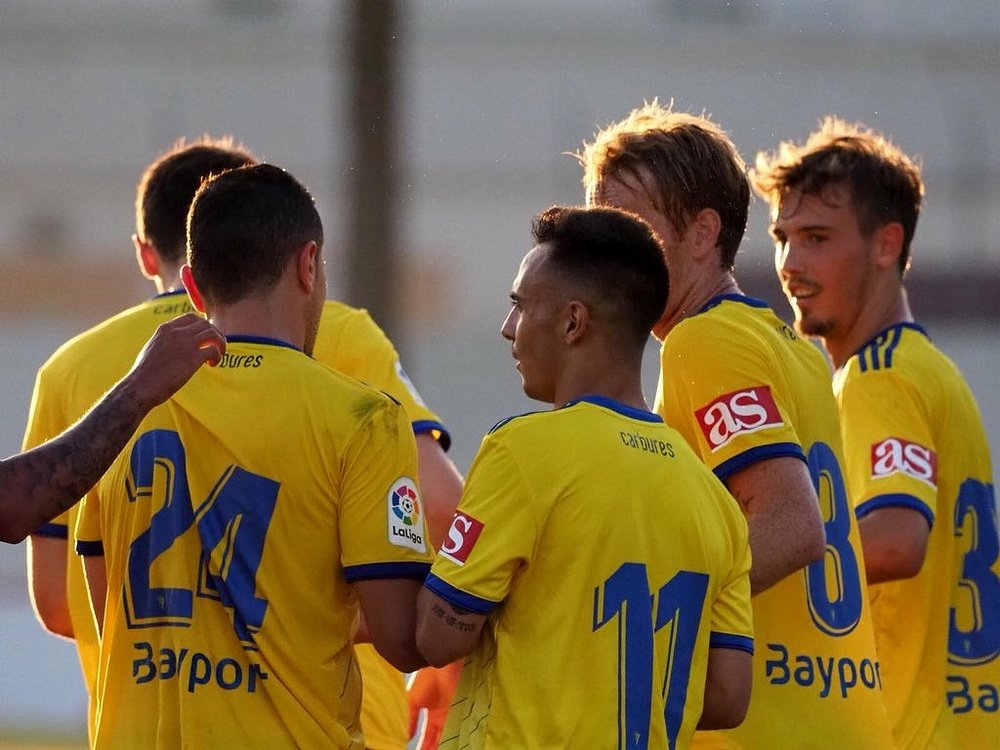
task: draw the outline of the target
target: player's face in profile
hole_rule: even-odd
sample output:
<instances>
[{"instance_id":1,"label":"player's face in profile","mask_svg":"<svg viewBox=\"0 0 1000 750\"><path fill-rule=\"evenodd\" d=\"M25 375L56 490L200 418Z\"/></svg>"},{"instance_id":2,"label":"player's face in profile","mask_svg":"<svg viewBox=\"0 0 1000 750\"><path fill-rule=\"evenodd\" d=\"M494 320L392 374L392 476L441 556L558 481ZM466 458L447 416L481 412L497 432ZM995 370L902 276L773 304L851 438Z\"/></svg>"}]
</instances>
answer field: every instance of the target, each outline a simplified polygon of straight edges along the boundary
<instances>
[{"instance_id":1,"label":"player's face in profile","mask_svg":"<svg viewBox=\"0 0 1000 750\"><path fill-rule=\"evenodd\" d=\"M799 191L791 191L772 212L771 232L775 242L775 267L785 293L794 312L796 329L802 334L836 339L848 333L860 313L874 276L872 240L861 233L846 187L833 186L816 195L803 194Z\"/></svg>"},{"instance_id":2,"label":"player's face in profile","mask_svg":"<svg viewBox=\"0 0 1000 750\"><path fill-rule=\"evenodd\" d=\"M685 275L687 252L683 237L660 209L643 183L631 174L624 174L619 177L605 178L594 195L588 195L587 207L600 206L614 208L633 213L645 221L655 232L669 270L671 295L661 320L672 318L675 311L672 301L678 304L684 295L672 293L680 291L686 287Z\"/></svg>"},{"instance_id":3,"label":"player's face in profile","mask_svg":"<svg viewBox=\"0 0 1000 750\"><path fill-rule=\"evenodd\" d=\"M512 306L500 332L512 344L512 350L526 395L536 400L553 403L560 358L559 313L562 301L551 274L545 271L546 246L543 244L531 250L523 259L511 293Z\"/></svg>"}]
</instances>

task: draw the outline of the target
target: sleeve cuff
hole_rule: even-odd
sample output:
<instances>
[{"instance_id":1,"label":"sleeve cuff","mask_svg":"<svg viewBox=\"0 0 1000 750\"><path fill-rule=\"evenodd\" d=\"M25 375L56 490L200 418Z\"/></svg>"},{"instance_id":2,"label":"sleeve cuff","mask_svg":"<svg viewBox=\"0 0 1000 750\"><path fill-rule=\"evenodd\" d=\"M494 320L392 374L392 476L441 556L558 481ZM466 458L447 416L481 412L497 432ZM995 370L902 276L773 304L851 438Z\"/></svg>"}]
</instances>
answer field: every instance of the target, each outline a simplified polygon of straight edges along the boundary
<instances>
[{"instance_id":1,"label":"sleeve cuff","mask_svg":"<svg viewBox=\"0 0 1000 750\"><path fill-rule=\"evenodd\" d=\"M745 651L752 655L754 652L753 639L750 637L712 631L710 634L709 648L725 648Z\"/></svg>"},{"instance_id":2,"label":"sleeve cuff","mask_svg":"<svg viewBox=\"0 0 1000 750\"><path fill-rule=\"evenodd\" d=\"M40 537L64 539L68 539L68 526L63 524L51 523L46 523L36 529L31 535Z\"/></svg>"},{"instance_id":3,"label":"sleeve cuff","mask_svg":"<svg viewBox=\"0 0 1000 750\"><path fill-rule=\"evenodd\" d=\"M447 583L430 572L424 582L424 587L451 604L479 614L488 614L501 603L481 598L465 592Z\"/></svg>"},{"instance_id":4,"label":"sleeve cuff","mask_svg":"<svg viewBox=\"0 0 1000 750\"><path fill-rule=\"evenodd\" d=\"M446 453L451 445L451 437L449 433L442 423L434 420L420 420L412 422L413 431L415 435L431 433L441 446Z\"/></svg>"},{"instance_id":5,"label":"sleeve cuff","mask_svg":"<svg viewBox=\"0 0 1000 750\"><path fill-rule=\"evenodd\" d=\"M921 514L927 522L930 528L933 528L934 514L928 505L913 495L902 493L895 493L876 496L859 504L855 510L856 518L860 519L876 510L889 507L899 507L913 510Z\"/></svg>"},{"instance_id":6,"label":"sleeve cuff","mask_svg":"<svg viewBox=\"0 0 1000 750\"><path fill-rule=\"evenodd\" d=\"M430 562L390 562L388 563L373 563L345 567L343 573L345 579L351 583L358 581L397 578L405 578L420 581L424 580L430 568Z\"/></svg>"},{"instance_id":7,"label":"sleeve cuff","mask_svg":"<svg viewBox=\"0 0 1000 750\"><path fill-rule=\"evenodd\" d=\"M77 540L75 548L78 555L85 556L104 556L103 541L85 541Z\"/></svg>"},{"instance_id":8,"label":"sleeve cuff","mask_svg":"<svg viewBox=\"0 0 1000 750\"><path fill-rule=\"evenodd\" d=\"M736 472L756 462L767 459L781 457L793 457L806 461L806 457L800 445L796 443L788 442L753 447L725 461L713 469L717 477L723 481Z\"/></svg>"}]
</instances>

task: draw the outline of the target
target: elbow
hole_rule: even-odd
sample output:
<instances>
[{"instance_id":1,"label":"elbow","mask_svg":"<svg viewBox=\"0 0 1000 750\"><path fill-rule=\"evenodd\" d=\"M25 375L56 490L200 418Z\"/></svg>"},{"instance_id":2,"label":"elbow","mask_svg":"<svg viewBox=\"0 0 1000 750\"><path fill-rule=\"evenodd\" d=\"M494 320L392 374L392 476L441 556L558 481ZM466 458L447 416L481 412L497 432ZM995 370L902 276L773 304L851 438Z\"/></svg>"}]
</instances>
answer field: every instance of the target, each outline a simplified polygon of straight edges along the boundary
<instances>
[{"instance_id":1,"label":"elbow","mask_svg":"<svg viewBox=\"0 0 1000 750\"><path fill-rule=\"evenodd\" d=\"M426 660L422 655L412 640L407 643L396 643L388 644L375 641L373 645L382 657L392 665L398 671L406 673L415 671L428 665Z\"/></svg>"},{"instance_id":2,"label":"elbow","mask_svg":"<svg viewBox=\"0 0 1000 750\"><path fill-rule=\"evenodd\" d=\"M808 535L802 554L802 568L823 559L826 553L827 545L824 531L822 526L820 526Z\"/></svg>"},{"instance_id":3,"label":"elbow","mask_svg":"<svg viewBox=\"0 0 1000 750\"><path fill-rule=\"evenodd\" d=\"M0 519L0 541L9 544L18 544L25 540L34 529L30 524L21 519Z\"/></svg>"},{"instance_id":4,"label":"elbow","mask_svg":"<svg viewBox=\"0 0 1000 750\"><path fill-rule=\"evenodd\" d=\"M743 700L728 700L719 705L705 706L702 716L697 726L698 730L719 730L736 728L744 721L749 705L749 692Z\"/></svg>"},{"instance_id":5,"label":"elbow","mask_svg":"<svg viewBox=\"0 0 1000 750\"><path fill-rule=\"evenodd\" d=\"M35 611L36 617L43 630L52 635L72 640L74 636L73 626L68 611L64 608L45 606L35 601Z\"/></svg>"},{"instance_id":6,"label":"elbow","mask_svg":"<svg viewBox=\"0 0 1000 750\"><path fill-rule=\"evenodd\" d=\"M430 666L440 668L448 665L465 656L464 652L458 654L456 649L443 638L433 633L427 628L418 625L416 636L416 642L417 648L422 657Z\"/></svg>"}]
</instances>

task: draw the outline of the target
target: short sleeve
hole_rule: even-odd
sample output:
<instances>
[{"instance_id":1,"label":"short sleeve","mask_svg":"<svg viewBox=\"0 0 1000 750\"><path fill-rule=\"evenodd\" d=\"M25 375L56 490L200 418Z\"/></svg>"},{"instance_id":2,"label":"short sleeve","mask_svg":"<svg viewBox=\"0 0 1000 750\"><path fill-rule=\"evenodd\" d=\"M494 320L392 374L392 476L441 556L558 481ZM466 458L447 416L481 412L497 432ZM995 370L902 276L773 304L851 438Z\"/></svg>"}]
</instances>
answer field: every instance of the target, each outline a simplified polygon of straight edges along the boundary
<instances>
[{"instance_id":1,"label":"short sleeve","mask_svg":"<svg viewBox=\"0 0 1000 750\"><path fill-rule=\"evenodd\" d=\"M921 513L932 526L937 510L937 450L921 399L907 380L891 369L866 371L850 370L838 388L838 398L843 436L847 481L858 518L883 507L905 507Z\"/></svg>"},{"instance_id":2,"label":"short sleeve","mask_svg":"<svg viewBox=\"0 0 1000 750\"><path fill-rule=\"evenodd\" d=\"M87 494L79 506L79 511L77 515L75 533L75 551L82 556L104 556L101 516L101 493L104 482L102 481Z\"/></svg>"},{"instance_id":3,"label":"short sleeve","mask_svg":"<svg viewBox=\"0 0 1000 750\"><path fill-rule=\"evenodd\" d=\"M465 489L451 526L425 585L437 595L455 605L480 613L488 613L506 598L515 576L521 567L530 564L540 531L531 494L515 459L499 432L486 437L470 469Z\"/></svg>"},{"instance_id":4,"label":"short sleeve","mask_svg":"<svg viewBox=\"0 0 1000 750\"><path fill-rule=\"evenodd\" d=\"M718 596L712 605L711 615L710 648L733 648L753 653L753 632L749 574L751 563L751 555L747 536L745 531L738 535L738 545L735 551L734 559L735 563Z\"/></svg>"},{"instance_id":5,"label":"short sleeve","mask_svg":"<svg viewBox=\"0 0 1000 750\"><path fill-rule=\"evenodd\" d=\"M805 458L800 440L788 416L791 411L780 382L774 382L773 365L767 362L765 350L723 325L716 325L706 312L681 324L666 338L661 353L661 371L655 407L666 423L679 431L702 460L723 480L735 472L760 460L784 456Z\"/></svg>"},{"instance_id":6,"label":"short sleeve","mask_svg":"<svg viewBox=\"0 0 1000 750\"><path fill-rule=\"evenodd\" d=\"M425 530L424 511L417 483L417 458L415 441L406 416L401 407L384 396L373 394L378 401L350 441L343 457L341 491L338 522L344 574L348 581L379 578L412 578L423 581L432 560L432 550Z\"/></svg>"}]
</instances>

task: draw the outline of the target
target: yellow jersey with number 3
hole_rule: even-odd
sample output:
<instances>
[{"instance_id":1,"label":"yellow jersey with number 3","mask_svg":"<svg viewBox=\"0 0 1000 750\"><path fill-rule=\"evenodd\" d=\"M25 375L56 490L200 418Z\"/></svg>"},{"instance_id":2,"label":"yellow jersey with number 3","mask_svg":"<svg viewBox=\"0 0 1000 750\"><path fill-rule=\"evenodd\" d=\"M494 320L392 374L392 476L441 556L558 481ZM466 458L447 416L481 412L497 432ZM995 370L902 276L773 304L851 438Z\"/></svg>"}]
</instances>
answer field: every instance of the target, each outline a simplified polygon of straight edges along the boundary
<instances>
[{"instance_id":1,"label":"yellow jersey with number 3","mask_svg":"<svg viewBox=\"0 0 1000 750\"><path fill-rule=\"evenodd\" d=\"M826 360L814 345L798 336L762 301L736 294L716 297L702 311L681 321L663 341L656 409L669 425L679 430L703 461L722 479L759 461L787 455L805 460L817 491L827 541L825 558L788 577L753 598L754 628L757 642L751 703L744 724L733 730L696 733L694 747L796 749L830 747L879 750L892 746L883 700L858 529L845 488L839 426Z\"/></svg>"},{"instance_id":2,"label":"yellow jersey with number 3","mask_svg":"<svg viewBox=\"0 0 1000 750\"><path fill-rule=\"evenodd\" d=\"M559 409L520 416L500 424L485 438L471 468L457 514L425 585L451 604L488 615L480 645L466 661L439 748L653 748L686 747L702 709L709 646L752 650L749 601L749 553L746 524L734 500L658 416L599 397L586 397Z\"/></svg>"},{"instance_id":3,"label":"yellow jersey with number 3","mask_svg":"<svg viewBox=\"0 0 1000 750\"><path fill-rule=\"evenodd\" d=\"M879 333L846 362L834 379L845 443L847 481L859 518L881 508L908 508L921 514L931 526L923 566L915 577L872 585L870 591L887 705L898 748L959 748L977 750L996 747L1000 737L1000 553L990 455L979 409L958 368L936 348L920 325L904 322Z\"/></svg>"},{"instance_id":4,"label":"yellow jersey with number 3","mask_svg":"<svg viewBox=\"0 0 1000 750\"><path fill-rule=\"evenodd\" d=\"M424 578L431 559L416 482L416 451L409 421L398 402L314 361L293 347L268 339L230 337L227 351L217 368L205 368L164 405L154 410L101 482L84 500L76 532L80 554L104 554L108 591L97 685L98 713L94 744L98 748L144 747L363 748L359 719L361 688L352 642L359 610L350 582L375 578Z\"/></svg>"}]
</instances>

